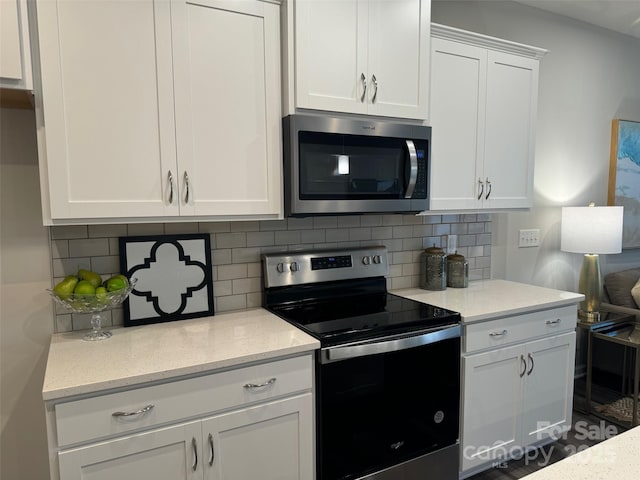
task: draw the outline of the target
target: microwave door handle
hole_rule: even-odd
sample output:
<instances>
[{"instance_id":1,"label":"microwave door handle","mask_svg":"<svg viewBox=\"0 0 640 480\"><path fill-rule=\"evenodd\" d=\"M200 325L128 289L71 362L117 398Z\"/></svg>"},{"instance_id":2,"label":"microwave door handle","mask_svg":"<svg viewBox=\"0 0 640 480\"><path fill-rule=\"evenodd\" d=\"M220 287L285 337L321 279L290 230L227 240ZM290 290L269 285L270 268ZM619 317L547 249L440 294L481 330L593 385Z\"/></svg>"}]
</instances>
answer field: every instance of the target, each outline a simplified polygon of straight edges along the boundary
<instances>
[{"instance_id":1,"label":"microwave door handle","mask_svg":"<svg viewBox=\"0 0 640 480\"><path fill-rule=\"evenodd\" d=\"M415 188L417 180L418 170L418 166L417 155L414 143L412 140L406 140L406 144L409 155L410 167L410 176L409 181L405 195L405 198L412 198Z\"/></svg>"}]
</instances>

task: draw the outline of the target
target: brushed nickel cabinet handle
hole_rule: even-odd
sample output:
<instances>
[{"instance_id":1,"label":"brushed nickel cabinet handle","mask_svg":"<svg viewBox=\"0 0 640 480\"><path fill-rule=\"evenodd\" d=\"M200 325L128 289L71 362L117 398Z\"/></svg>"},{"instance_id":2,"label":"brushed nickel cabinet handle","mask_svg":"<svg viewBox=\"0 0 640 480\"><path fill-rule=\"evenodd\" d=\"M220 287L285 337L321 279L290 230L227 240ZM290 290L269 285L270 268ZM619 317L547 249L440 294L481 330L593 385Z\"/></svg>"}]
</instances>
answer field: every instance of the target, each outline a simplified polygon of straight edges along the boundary
<instances>
[{"instance_id":1,"label":"brushed nickel cabinet handle","mask_svg":"<svg viewBox=\"0 0 640 480\"><path fill-rule=\"evenodd\" d=\"M192 470L195 471L196 471L198 463L197 448L197 443L195 438L196 437L192 438L192 445L194 456L194 462L192 466Z\"/></svg>"},{"instance_id":2,"label":"brushed nickel cabinet handle","mask_svg":"<svg viewBox=\"0 0 640 480\"><path fill-rule=\"evenodd\" d=\"M507 334L507 330L505 329L499 332L491 332L490 331L489 336L496 338L494 337L501 337L506 335Z\"/></svg>"},{"instance_id":3,"label":"brushed nickel cabinet handle","mask_svg":"<svg viewBox=\"0 0 640 480\"><path fill-rule=\"evenodd\" d=\"M373 75L372 76L372 82L374 86L374 91L373 96L371 102L374 103L376 102L378 87L378 83L375 74Z\"/></svg>"},{"instance_id":4,"label":"brushed nickel cabinet handle","mask_svg":"<svg viewBox=\"0 0 640 480\"><path fill-rule=\"evenodd\" d=\"M480 186L480 191L477 197L477 200L479 200L482 198L484 191L484 183L479 177L478 182Z\"/></svg>"},{"instance_id":5,"label":"brushed nickel cabinet handle","mask_svg":"<svg viewBox=\"0 0 640 480\"><path fill-rule=\"evenodd\" d=\"M143 407L136 411L129 412L125 412L121 411L113 412L112 415L114 417L126 417L140 415L144 414L150 411L155 407L153 404L150 404Z\"/></svg>"},{"instance_id":6,"label":"brushed nickel cabinet handle","mask_svg":"<svg viewBox=\"0 0 640 480\"><path fill-rule=\"evenodd\" d=\"M210 447L210 459L208 463L210 467L211 465L212 467L214 460L215 456L214 449L213 437L211 433L210 432L208 436L208 440Z\"/></svg>"},{"instance_id":7,"label":"brushed nickel cabinet handle","mask_svg":"<svg viewBox=\"0 0 640 480\"><path fill-rule=\"evenodd\" d=\"M189 205L190 195L190 182L189 177L187 171L185 171L184 174L184 178L186 190L185 195L185 204Z\"/></svg>"},{"instance_id":8,"label":"brushed nickel cabinet handle","mask_svg":"<svg viewBox=\"0 0 640 480\"><path fill-rule=\"evenodd\" d=\"M173 199L174 189L172 172L169 169L168 174L168 179L170 190L169 194L169 198L168 200L170 205L173 204Z\"/></svg>"},{"instance_id":9,"label":"brushed nickel cabinet handle","mask_svg":"<svg viewBox=\"0 0 640 480\"><path fill-rule=\"evenodd\" d=\"M526 361L523 355L520 355L520 358L522 366L523 367L521 372L520 373L519 377L522 378L525 374L527 368Z\"/></svg>"},{"instance_id":10,"label":"brushed nickel cabinet handle","mask_svg":"<svg viewBox=\"0 0 640 480\"><path fill-rule=\"evenodd\" d=\"M488 176L485 181L487 185L488 189L488 190L485 196L485 199L488 199L491 193L492 189L492 185L488 178Z\"/></svg>"},{"instance_id":11,"label":"brushed nickel cabinet handle","mask_svg":"<svg viewBox=\"0 0 640 480\"><path fill-rule=\"evenodd\" d=\"M561 320L561 319L558 318L558 319L551 321L553 320L548 320L546 321L546 325L552 326L556 326L560 324Z\"/></svg>"},{"instance_id":12,"label":"brushed nickel cabinet handle","mask_svg":"<svg viewBox=\"0 0 640 480\"><path fill-rule=\"evenodd\" d=\"M275 378L271 378L265 382L260 384L255 384L249 383L242 386L246 389L250 390L257 389L269 386L275 383L277 378L273 377Z\"/></svg>"},{"instance_id":13,"label":"brushed nickel cabinet handle","mask_svg":"<svg viewBox=\"0 0 640 480\"><path fill-rule=\"evenodd\" d=\"M363 85L363 91L361 97L361 103L363 103L366 97L367 84L365 75L363 74L365 73L361 73L361 81Z\"/></svg>"},{"instance_id":14,"label":"brushed nickel cabinet handle","mask_svg":"<svg viewBox=\"0 0 640 480\"><path fill-rule=\"evenodd\" d=\"M531 362L531 365L529 371L528 369L527 375L530 375L532 372L534 368L534 360L531 354L529 352L528 357Z\"/></svg>"}]
</instances>

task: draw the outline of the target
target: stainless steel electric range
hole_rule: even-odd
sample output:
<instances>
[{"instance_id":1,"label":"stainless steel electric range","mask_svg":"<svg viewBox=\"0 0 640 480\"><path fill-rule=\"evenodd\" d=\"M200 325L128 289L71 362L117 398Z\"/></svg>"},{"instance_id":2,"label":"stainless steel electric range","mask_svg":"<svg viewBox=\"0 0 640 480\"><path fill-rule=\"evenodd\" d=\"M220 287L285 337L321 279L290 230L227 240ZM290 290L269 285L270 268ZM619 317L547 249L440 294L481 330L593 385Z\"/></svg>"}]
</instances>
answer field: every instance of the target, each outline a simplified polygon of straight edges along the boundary
<instances>
[{"instance_id":1,"label":"stainless steel electric range","mask_svg":"<svg viewBox=\"0 0 640 480\"><path fill-rule=\"evenodd\" d=\"M263 255L264 307L320 340L321 347L316 354L316 384L317 480L373 479L378 480L457 480L459 459L460 317L458 313L406 299L387 292L386 277L390 269L386 247L364 247L352 249L300 251Z\"/></svg>"}]
</instances>

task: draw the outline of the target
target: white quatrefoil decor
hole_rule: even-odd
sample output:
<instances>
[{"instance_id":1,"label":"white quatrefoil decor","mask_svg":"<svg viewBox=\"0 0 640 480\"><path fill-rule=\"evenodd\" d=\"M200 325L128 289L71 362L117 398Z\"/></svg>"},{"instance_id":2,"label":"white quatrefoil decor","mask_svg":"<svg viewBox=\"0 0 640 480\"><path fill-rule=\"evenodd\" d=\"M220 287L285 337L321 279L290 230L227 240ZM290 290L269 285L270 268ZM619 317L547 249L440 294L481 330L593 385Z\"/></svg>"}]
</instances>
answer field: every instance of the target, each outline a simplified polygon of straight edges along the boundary
<instances>
[{"instance_id":1,"label":"white quatrefoil decor","mask_svg":"<svg viewBox=\"0 0 640 480\"><path fill-rule=\"evenodd\" d=\"M124 306L124 325L129 326L214 315L210 239L208 234L119 237L121 270L130 278L138 278L135 287Z\"/></svg>"}]
</instances>

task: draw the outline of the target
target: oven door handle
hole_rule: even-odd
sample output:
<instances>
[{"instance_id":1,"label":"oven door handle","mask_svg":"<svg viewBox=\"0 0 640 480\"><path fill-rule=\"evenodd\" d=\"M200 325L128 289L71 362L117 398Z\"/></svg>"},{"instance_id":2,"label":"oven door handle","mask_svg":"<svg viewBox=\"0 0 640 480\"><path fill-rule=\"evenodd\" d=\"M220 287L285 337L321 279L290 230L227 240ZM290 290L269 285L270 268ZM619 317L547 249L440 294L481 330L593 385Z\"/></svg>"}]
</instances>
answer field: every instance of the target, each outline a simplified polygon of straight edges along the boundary
<instances>
[{"instance_id":1,"label":"oven door handle","mask_svg":"<svg viewBox=\"0 0 640 480\"><path fill-rule=\"evenodd\" d=\"M461 325L455 325L445 328L418 332L410 336L406 334L388 337L382 339L377 341L367 341L329 347L321 349L321 356L320 363L325 364L365 356L392 352L426 345L461 336Z\"/></svg>"}]
</instances>

